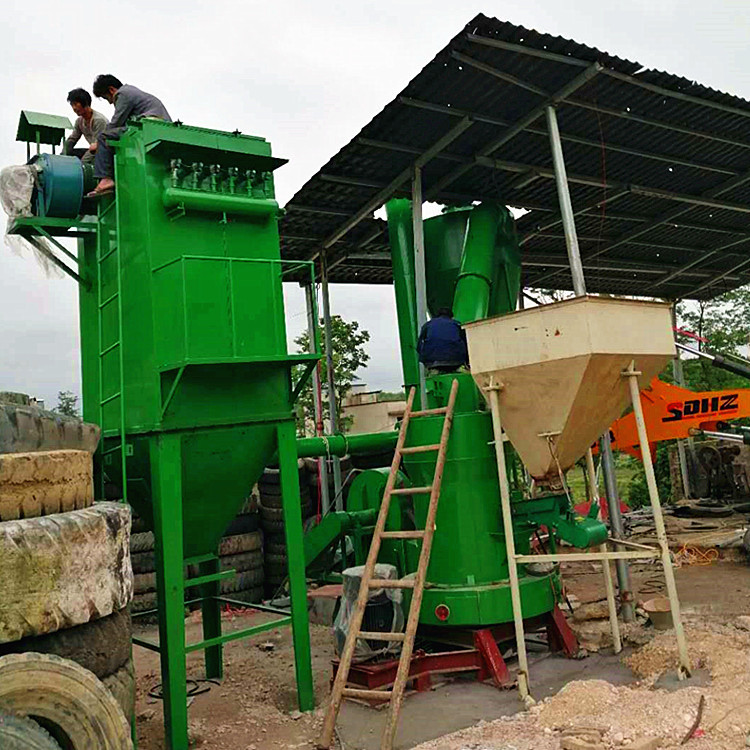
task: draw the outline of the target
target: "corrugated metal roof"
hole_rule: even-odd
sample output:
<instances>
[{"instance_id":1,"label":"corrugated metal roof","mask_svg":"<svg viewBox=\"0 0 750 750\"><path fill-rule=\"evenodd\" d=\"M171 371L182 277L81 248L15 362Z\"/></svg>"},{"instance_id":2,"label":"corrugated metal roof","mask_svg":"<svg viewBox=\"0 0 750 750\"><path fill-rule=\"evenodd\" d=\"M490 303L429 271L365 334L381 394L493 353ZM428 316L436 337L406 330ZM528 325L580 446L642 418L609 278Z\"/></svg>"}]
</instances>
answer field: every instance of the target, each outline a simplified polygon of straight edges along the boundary
<instances>
[{"instance_id":1,"label":"corrugated metal roof","mask_svg":"<svg viewBox=\"0 0 750 750\"><path fill-rule=\"evenodd\" d=\"M426 150L434 150L421 171L425 198L449 205L491 199L528 210L517 222L523 245L524 283L527 287L571 289L571 284L543 106L555 101L588 290L596 292L680 298L708 298L750 282L750 102L578 43L479 15L467 24L406 87L290 199L281 227L283 257L298 259L317 258L325 248L332 282L387 283L392 282L386 224L371 214L391 195L409 195L409 171Z\"/></svg>"}]
</instances>

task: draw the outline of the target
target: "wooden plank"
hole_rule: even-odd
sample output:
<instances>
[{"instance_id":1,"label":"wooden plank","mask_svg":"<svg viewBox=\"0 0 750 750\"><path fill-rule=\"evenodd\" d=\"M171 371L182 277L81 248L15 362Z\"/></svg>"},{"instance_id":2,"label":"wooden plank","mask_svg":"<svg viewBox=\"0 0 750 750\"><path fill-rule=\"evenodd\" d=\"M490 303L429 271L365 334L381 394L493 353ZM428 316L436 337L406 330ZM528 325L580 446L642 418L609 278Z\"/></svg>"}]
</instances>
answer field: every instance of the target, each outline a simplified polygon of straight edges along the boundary
<instances>
[{"instance_id":1,"label":"wooden plank","mask_svg":"<svg viewBox=\"0 0 750 750\"><path fill-rule=\"evenodd\" d=\"M386 539L422 539L426 532L422 530L406 530L404 531L386 531L381 534L381 538Z\"/></svg>"}]
</instances>

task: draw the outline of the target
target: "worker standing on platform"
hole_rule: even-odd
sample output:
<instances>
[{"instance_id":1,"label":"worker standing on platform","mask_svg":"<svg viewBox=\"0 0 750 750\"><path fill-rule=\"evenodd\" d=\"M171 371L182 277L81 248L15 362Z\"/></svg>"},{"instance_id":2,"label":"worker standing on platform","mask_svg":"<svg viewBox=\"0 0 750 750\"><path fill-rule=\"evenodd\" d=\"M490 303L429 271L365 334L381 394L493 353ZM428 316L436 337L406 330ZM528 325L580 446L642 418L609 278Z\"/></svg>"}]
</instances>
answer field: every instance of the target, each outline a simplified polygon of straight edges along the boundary
<instances>
[{"instance_id":1,"label":"worker standing on platform","mask_svg":"<svg viewBox=\"0 0 750 750\"><path fill-rule=\"evenodd\" d=\"M114 153L108 142L119 138L126 128L129 119L152 118L172 122L171 117L163 104L158 98L131 85L126 85L110 73L97 76L93 86L93 92L96 97L105 99L115 106L115 111L107 128L99 136L95 159L94 176L100 180L95 189L86 195L95 198L114 191Z\"/></svg>"},{"instance_id":2,"label":"worker standing on platform","mask_svg":"<svg viewBox=\"0 0 750 750\"><path fill-rule=\"evenodd\" d=\"M95 153L98 147L98 138L108 125L108 120L104 115L92 109L91 105L92 101L90 94L84 88L75 88L68 93L67 100L77 117L72 133L65 141L63 153L67 155L80 155L74 152L74 148L83 136L89 145L88 149L79 151L83 163L94 163Z\"/></svg>"},{"instance_id":3,"label":"worker standing on platform","mask_svg":"<svg viewBox=\"0 0 750 750\"><path fill-rule=\"evenodd\" d=\"M464 366L468 365L468 352L465 332L462 328L460 323L453 318L452 310L448 308L441 308L436 317L426 322L422 327L417 344L417 350L420 362L428 368L442 373L453 372Z\"/></svg>"}]
</instances>

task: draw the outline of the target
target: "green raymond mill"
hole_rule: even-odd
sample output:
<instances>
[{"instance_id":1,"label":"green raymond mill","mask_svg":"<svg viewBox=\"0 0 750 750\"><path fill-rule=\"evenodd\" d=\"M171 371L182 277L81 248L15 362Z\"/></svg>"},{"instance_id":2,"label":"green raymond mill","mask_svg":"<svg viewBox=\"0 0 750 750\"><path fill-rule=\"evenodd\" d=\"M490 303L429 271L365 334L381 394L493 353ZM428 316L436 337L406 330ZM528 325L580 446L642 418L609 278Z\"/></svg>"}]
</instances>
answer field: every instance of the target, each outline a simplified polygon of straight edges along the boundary
<instances>
[{"instance_id":1,"label":"green raymond mill","mask_svg":"<svg viewBox=\"0 0 750 750\"><path fill-rule=\"evenodd\" d=\"M447 405L452 380L460 381L440 494L435 533L419 621L438 641L452 629L484 629L513 622L507 547L502 518L492 419L484 397L469 372L426 375L426 403L415 408L437 409ZM442 308L451 308L457 320L465 325L515 311L520 287L521 261L514 221L507 207L487 201L481 205L447 209L441 214L424 221L425 275L428 310L434 315ZM543 527L551 531L548 543L553 552L558 538L582 549L598 545L607 538L607 528L597 517L579 518L562 487L528 498L522 465L510 443L505 446L513 495L513 526L516 552L529 555L533 538ZM419 385L418 336L411 201L395 198L386 204L404 381L407 389ZM307 560L313 559L339 534L352 536L359 563L363 563L375 512L379 507L389 472L374 468L360 473L352 483L345 512L332 513L306 536ZM519 582L524 617L542 624L551 622L563 593L557 566L520 565ZM397 432L298 440L299 455L377 455L396 446ZM424 529L428 495L393 496L386 531ZM378 561L394 564L403 578L416 570L421 540L383 540ZM435 452L412 452L403 457L400 480L405 487L430 485L435 471ZM438 444L443 419L438 415L417 420L409 427L406 448Z\"/></svg>"},{"instance_id":2,"label":"green raymond mill","mask_svg":"<svg viewBox=\"0 0 750 750\"><path fill-rule=\"evenodd\" d=\"M65 123L40 121L49 131L25 127L23 115L18 139L37 144L37 154L28 161L36 180L32 215L16 218L9 231L24 237L79 283L84 419L101 425L100 496L127 500L155 533L159 631L159 645L135 638L134 643L160 652L167 737L171 750L187 750L186 653L204 649L207 678L222 677L222 643L292 623L299 705L303 711L313 708L313 695L293 405L319 354L290 355L287 350L282 284L285 274L306 265L280 260L273 172L286 161L273 156L266 139L147 119L132 123L115 146L116 194L89 206L83 197L92 177L76 157L39 153L39 143L59 144ZM217 555L220 539L275 452L280 466L290 574L291 612L265 624L222 635L220 581L234 571L221 571ZM186 587L200 587L203 616L203 640L186 644L184 618ZM69 252L59 237L78 236L78 255ZM199 576L186 580L184 571L187 564L199 565Z\"/></svg>"}]
</instances>

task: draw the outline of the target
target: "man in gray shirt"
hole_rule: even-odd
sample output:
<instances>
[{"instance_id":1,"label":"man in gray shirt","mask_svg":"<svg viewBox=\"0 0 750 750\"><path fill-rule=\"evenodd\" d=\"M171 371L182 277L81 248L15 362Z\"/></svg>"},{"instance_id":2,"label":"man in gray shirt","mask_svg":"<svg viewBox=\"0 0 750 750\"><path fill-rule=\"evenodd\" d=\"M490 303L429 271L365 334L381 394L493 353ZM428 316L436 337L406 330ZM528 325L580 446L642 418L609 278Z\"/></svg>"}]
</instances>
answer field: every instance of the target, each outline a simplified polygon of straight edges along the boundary
<instances>
[{"instance_id":1,"label":"man in gray shirt","mask_svg":"<svg viewBox=\"0 0 750 750\"><path fill-rule=\"evenodd\" d=\"M107 141L117 140L125 130L129 119L154 118L172 122L171 118L162 102L156 97L130 85L125 85L112 74L102 74L97 77L93 85L93 94L99 98L103 98L115 106L115 111L106 129L99 135L95 158L94 175L100 180L95 189L86 195L95 198L114 191L114 154Z\"/></svg>"},{"instance_id":2,"label":"man in gray shirt","mask_svg":"<svg viewBox=\"0 0 750 750\"><path fill-rule=\"evenodd\" d=\"M91 107L92 100L90 94L82 88L72 89L68 94L67 100L77 117L72 134L65 140L63 153L67 155L77 155L81 156L83 163L93 163L95 159L95 153L98 147L97 143L99 135L104 131L108 124L107 118L99 112L94 111ZM74 148L82 136L90 146L85 150L81 149L76 152Z\"/></svg>"}]
</instances>

